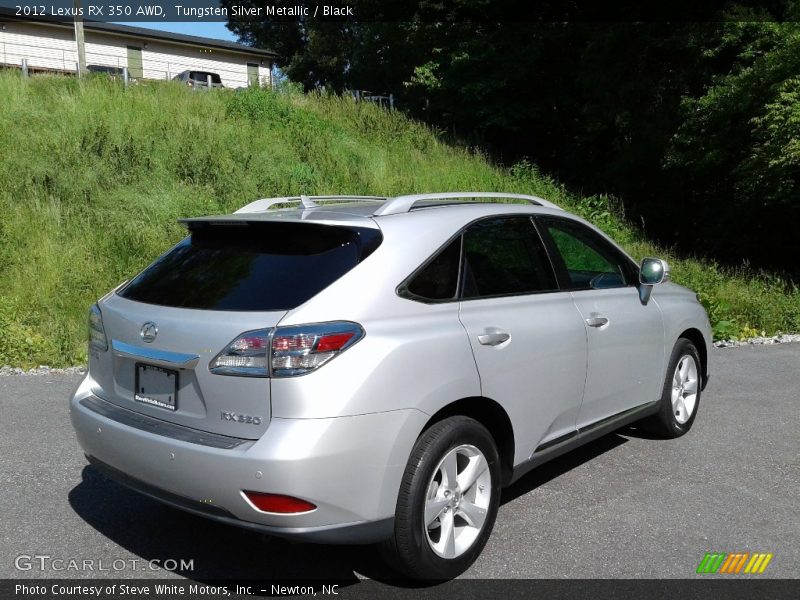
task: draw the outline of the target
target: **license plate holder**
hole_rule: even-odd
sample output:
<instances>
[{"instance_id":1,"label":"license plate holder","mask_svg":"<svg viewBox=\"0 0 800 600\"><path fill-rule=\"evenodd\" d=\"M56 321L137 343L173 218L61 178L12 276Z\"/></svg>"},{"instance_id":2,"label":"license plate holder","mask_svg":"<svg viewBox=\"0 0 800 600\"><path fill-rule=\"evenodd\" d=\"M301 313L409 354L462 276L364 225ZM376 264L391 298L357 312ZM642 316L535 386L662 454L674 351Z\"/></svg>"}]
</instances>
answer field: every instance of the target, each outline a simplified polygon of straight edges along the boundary
<instances>
[{"instance_id":1,"label":"license plate holder","mask_svg":"<svg viewBox=\"0 0 800 600\"><path fill-rule=\"evenodd\" d=\"M135 363L135 380L134 401L174 412L177 408L178 372L157 366L144 363Z\"/></svg>"}]
</instances>

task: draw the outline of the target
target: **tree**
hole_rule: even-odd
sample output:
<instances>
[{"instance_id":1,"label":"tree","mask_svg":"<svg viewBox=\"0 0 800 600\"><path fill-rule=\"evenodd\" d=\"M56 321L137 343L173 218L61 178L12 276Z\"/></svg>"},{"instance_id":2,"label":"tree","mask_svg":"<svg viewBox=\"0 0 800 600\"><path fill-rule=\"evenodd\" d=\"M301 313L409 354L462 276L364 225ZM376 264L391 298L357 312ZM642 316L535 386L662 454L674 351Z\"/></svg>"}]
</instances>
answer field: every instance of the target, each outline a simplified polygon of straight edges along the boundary
<instances>
[{"instance_id":1,"label":"tree","mask_svg":"<svg viewBox=\"0 0 800 600\"><path fill-rule=\"evenodd\" d=\"M732 55L729 67L716 73L702 94L685 98L681 107L682 121L665 155L665 173L682 182L677 189L683 207L693 207L694 223L699 227L706 223L714 223L710 238L710 251L740 260L746 258L766 266L778 266L786 262L797 276L800 271L787 260L785 242L779 231L800 227L800 155L797 148L800 143L800 27L799 23L749 22L724 23L720 44L708 51L708 59L713 61L721 54Z\"/></svg>"},{"instance_id":2,"label":"tree","mask_svg":"<svg viewBox=\"0 0 800 600\"><path fill-rule=\"evenodd\" d=\"M800 75L799 11L792 0L739 0L738 6L720 2L697 7L698 22L623 21L611 23L594 22L569 2L571 20L546 17L557 9L555 3L528 3L544 14L537 20L491 18L512 0L416 0L405 4L405 20L389 19L399 0L354 0L359 12L371 14L376 21L300 21L232 22L228 25L246 41L276 48L287 75L308 89L323 85L332 90L362 89L395 94L401 108L453 134L458 141L486 149L500 162L529 161L586 193L610 193L622 199L627 215L643 223L647 233L663 242L738 263L743 257L765 266L791 266L800 278L800 267L787 259L771 229L775 222L800 224L798 193L798 79ZM536 16L523 11L506 14Z\"/></svg>"}]
</instances>

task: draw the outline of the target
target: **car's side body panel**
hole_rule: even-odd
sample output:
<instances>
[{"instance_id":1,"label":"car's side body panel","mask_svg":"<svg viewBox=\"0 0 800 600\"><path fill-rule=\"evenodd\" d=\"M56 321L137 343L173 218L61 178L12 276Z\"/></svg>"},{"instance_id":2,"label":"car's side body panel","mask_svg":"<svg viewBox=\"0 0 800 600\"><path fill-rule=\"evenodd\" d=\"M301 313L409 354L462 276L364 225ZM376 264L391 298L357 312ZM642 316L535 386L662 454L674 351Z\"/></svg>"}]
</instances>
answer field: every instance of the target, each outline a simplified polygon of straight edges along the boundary
<instances>
[{"instance_id":1,"label":"car's side body panel","mask_svg":"<svg viewBox=\"0 0 800 600\"><path fill-rule=\"evenodd\" d=\"M608 417L656 399L660 396L664 360L664 332L661 311L656 303L641 304L636 286L598 290L584 290L571 292L575 302L584 319L591 320L594 315L601 315L609 321L601 327L586 326L588 341L588 366L584 398L578 416L577 425L579 429Z\"/></svg>"},{"instance_id":2,"label":"car's side body panel","mask_svg":"<svg viewBox=\"0 0 800 600\"><path fill-rule=\"evenodd\" d=\"M572 304L569 291L471 300L461 302L461 320L466 328L480 374L482 395L493 399L505 409L514 427L515 451L514 465L527 460L539 444L574 431L578 410L583 396L586 371L586 332L579 314ZM494 328L510 334L509 340L495 346L481 344L479 337Z\"/></svg>"},{"instance_id":3,"label":"car's side body panel","mask_svg":"<svg viewBox=\"0 0 800 600\"><path fill-rule=\"evenodd\" d=\"M392 318L360 320L365 332L365 338L318 371L298 377L272 378L271 383L272 411L275 418L316 418L339 417L413 408L431 415L454 400L480 395L480 380L464 329L458 319L458 304L417 307L417 314Z\"/></svg>"}]
</instances>

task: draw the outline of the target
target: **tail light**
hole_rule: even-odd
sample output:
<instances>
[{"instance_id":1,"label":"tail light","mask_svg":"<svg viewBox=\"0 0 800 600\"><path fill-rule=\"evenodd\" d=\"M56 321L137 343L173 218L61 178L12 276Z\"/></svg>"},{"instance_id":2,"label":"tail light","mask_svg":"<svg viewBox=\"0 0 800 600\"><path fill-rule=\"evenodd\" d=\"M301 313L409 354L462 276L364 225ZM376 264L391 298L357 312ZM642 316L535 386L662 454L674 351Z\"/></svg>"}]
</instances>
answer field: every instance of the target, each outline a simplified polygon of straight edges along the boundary
<instances>
[{"instance_id":1,"label":"tail light","mask_svg":"<svg viewBox=\"0 0 800 600\"><path fill-rule=\"evenodd\" d=\"M90 308L88 317L89 335L89 346L90 350L95 350L104 352L108 350L108 345L101 314L99 307L95 304Z\"/></svg>"},{"instance_id":2,"label":"tail light","mask_svg":"<svg viewBox=\"0 0 800 600\"><path fill-rule=\"evenodd\" d=\"M216 374L261 377L289 377L301 375L314 371L357 342L364 336L364 331L358 324L350 322L333 322L317 324L281 327L270 330L247 331L237 338L213 360L210 366L211 372Z\"/></svg>"},{"instance_id":3,"label":"tail light","mask_svg":"<svg viewBox=\"0 0 800 600\"><path fill-rule=\"evenodd\" d=\"M215 374L257 377L265 377L269 376L267 352L270 330L258 330L244 333L237 338L211 362L210 371Z\"/></svg>"},{"instance_id":4,"label":"tail light","mask_svg":"<svg viewBox=\"0 0 800 600\"><path fill-rule=\"evenodd\" d=\"M364 336L363 330L358 324L347 322L336 322L315 325L280 327L276 329L271 339L271 369L274 377L302 375L317 369L354 344Z\"/></svg>"}]
</instances>

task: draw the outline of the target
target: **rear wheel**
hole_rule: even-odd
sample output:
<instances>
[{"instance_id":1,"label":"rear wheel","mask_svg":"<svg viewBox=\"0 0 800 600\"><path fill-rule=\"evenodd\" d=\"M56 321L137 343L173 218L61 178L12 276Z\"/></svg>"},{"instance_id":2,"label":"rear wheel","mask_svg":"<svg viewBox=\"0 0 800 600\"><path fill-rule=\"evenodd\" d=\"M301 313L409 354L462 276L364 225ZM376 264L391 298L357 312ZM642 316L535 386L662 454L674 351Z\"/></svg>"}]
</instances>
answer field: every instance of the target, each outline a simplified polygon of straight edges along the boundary
<instances>
[{"instance_id":1,"label":"rear wheel","mask_svg":"<svg viewBox=\"0 0 800 600\"><path fill-rule=\"evenodd\" d=\"M699 354L693 343L687 339L681 337L676 344L671 355L658 412L642 422L643 428L654 434L668 438L675 438L685 434L691 428L698 410L701 392L702 372Z\"/></svg>"},{"instance_id":2,"label":"rear wheel","mask_svg":"<svg viewBox=\"0 0 800 600\"><path fill-rule=\"evenodd\" d=\"M500 473L498 453L493 437L480 423L467 417L457 416L438 422L422 434L414 446L402 480L396 511L394 535L383 546L393 564L406 575L422 579L449 579L458 575L468 568L481 552L491 532L498 509L500 493Z\"/></svg>"}]
</instances>

